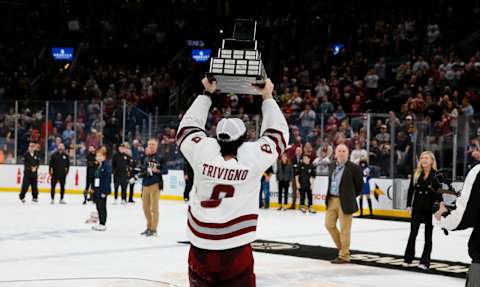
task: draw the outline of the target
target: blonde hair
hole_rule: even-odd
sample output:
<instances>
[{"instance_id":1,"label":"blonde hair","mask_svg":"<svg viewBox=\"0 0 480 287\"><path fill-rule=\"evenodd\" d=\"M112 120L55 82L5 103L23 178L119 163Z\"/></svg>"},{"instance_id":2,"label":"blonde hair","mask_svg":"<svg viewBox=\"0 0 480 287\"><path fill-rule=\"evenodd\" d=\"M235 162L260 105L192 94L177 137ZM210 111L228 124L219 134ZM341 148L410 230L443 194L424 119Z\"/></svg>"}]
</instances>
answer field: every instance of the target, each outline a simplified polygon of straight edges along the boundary
<instances>
[{"instance_id":1,"label":"blonde hair","mask_svg":"<svg viewBox=\"0 0 480 287\"><path fill-rule=\"evenodd\" d=\"M420 155L417 166L415 170L413 181L415 185L416 184L423 170L420 159L422 156L427 155L431 158L432 162L432 169L433 171L437 171L437 165L435 155L430 151L425 151L420 154Z\"/></svg>"}]
</instances>

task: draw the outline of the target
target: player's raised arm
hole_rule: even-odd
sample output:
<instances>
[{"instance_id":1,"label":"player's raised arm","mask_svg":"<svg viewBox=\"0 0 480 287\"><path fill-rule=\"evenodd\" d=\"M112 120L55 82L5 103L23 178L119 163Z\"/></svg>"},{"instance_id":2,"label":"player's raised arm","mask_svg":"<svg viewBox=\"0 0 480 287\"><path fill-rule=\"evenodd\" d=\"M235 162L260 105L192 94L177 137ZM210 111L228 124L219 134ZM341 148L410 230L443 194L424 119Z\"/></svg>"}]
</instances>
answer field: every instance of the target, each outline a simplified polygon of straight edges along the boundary
<instances>
[{"instance_id":1,"label":"player's raised arm","mask_svg":"<svg viewBox=\"0 0 480 287\"><path fill-rule=\"evenodd\" d=\"M273 98L272 94L273 90L273 84L270 79L266 79L265 83L265 87L261 90L262 92L263 103L262 104L262 117L263 117L260 134L262 138L260 140L267 138L273 142L272 148L276 151L278 157L283 153L287 146L289 139L289 134L288 125L286 120L280 108L276 102Z\"/></svg>"},{"instance_id":2,"label":"player's raised arm","mask_svg":"<svg viewBox=\"0 0 480 287\"><path fill-rule=\"evenodd\" d=\"M205 88L205 95L199 95L194 101L181 120L176 137L176 142L186 159L190 161L192 157L195 146L202 138L206 137L205 127L210 107L212 103L210 96L216 91L216 82L209 82L206 76L202 81L202 83Z\"/></svg>"}]
</instances>

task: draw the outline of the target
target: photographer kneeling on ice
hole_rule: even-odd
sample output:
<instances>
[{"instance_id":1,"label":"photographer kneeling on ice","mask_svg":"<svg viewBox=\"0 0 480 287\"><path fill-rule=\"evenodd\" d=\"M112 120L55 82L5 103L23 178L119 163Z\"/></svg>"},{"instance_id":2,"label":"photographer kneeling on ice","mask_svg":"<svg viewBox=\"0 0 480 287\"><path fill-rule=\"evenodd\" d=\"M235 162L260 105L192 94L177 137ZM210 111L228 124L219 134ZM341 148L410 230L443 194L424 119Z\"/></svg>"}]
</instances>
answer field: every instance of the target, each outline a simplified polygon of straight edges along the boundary
<instances>
[{"instance_id":1,"label":"photographer kneeling on ice","mask_svg":"<svg viewBox=\"0 0 480 287\"><path fill-rule=\"evenodd\" d=\"M445 229L455 231L470 228L474 228L469 240L468 247L469 254L472 259L472 263L468 275L466 287L480 287L480 150L474 150L471 155L478 161L469 171L465 179L462 191L456 201L454 209L448 208L443 201L439 209L434 215L435 223Z\"/></svg>"}]
</instances>

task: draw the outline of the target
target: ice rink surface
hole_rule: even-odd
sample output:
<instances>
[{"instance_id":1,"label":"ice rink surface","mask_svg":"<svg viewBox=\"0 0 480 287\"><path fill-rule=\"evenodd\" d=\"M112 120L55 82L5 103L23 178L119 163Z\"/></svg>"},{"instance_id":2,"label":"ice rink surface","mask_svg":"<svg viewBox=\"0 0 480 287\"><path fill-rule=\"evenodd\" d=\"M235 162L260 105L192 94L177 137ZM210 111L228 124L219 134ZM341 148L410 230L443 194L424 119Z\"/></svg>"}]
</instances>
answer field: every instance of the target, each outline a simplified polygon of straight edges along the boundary
<instances>
[{"instance_id":1,"label":"ice rink surface","mask_svg":"<svg viewBox=\"0 0 480 287\"><path fill-rule=\"evenodd\" d=\"M0 287L13 286L37 287L82 286L96 287L153 286L188 286L187 263L188 246L177 242L187 240L185 235L186 219L186 204L178 201L161 201L158 237L146 238L138 235L146 228L140 198L134 205L112 205L112 197L108 199L107 232L93 232L91 226L84 223L90 212L95 210L94 205L81 206L82 197L77 195L66 195L67 205L51 204L47 194L41 192L39 204L32 204L28 195L26 204L21 204L16 193L0 193ZM443 286L458 287L465 285L465 280L449 277L351 264L339 266L333 265L326 261L255 252L255 270L257 277L257 286L360 287L374 286L403 287ZM261 239L333 247L333 243L323 226L323 213L313 215L292 211L261 210L257 237ZM352 249L393 254L403 254L409 231L409 223L361 219L354 219L352 231ZM440 229L434 228L432 259L468 262L467 243L471 231L455 232L446 237ZM423 247L423 227L417 239L417 255L421 254Z\"/></svg>"}]
</instances>

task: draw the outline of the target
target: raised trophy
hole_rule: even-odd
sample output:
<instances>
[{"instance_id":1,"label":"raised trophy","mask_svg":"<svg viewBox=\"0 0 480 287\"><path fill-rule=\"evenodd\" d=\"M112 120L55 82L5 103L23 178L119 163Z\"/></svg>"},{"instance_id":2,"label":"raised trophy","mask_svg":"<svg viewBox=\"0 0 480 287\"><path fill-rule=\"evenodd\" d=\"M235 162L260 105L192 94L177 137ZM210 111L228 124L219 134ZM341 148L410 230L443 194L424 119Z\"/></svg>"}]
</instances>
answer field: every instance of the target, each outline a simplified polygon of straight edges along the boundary
<instances>
[{"instance_id":1,"label":"raised trophy","mask_svg":"<svg viewBox=\"0 0 480 287\"><path fill-rule=\"evenodd\" d=\"M255 86L262 88L265 84L265 80L267 76L261 58L261 53L257 50L256 31L256 21L240 19L235 20L233 34L232 38L223 39L222 46L218 51L217 57L212 57L210 62L209 77L217 81L217 89L219 93L247 94L256 95L259 93Z\"/></svg>"}]
</instances>

